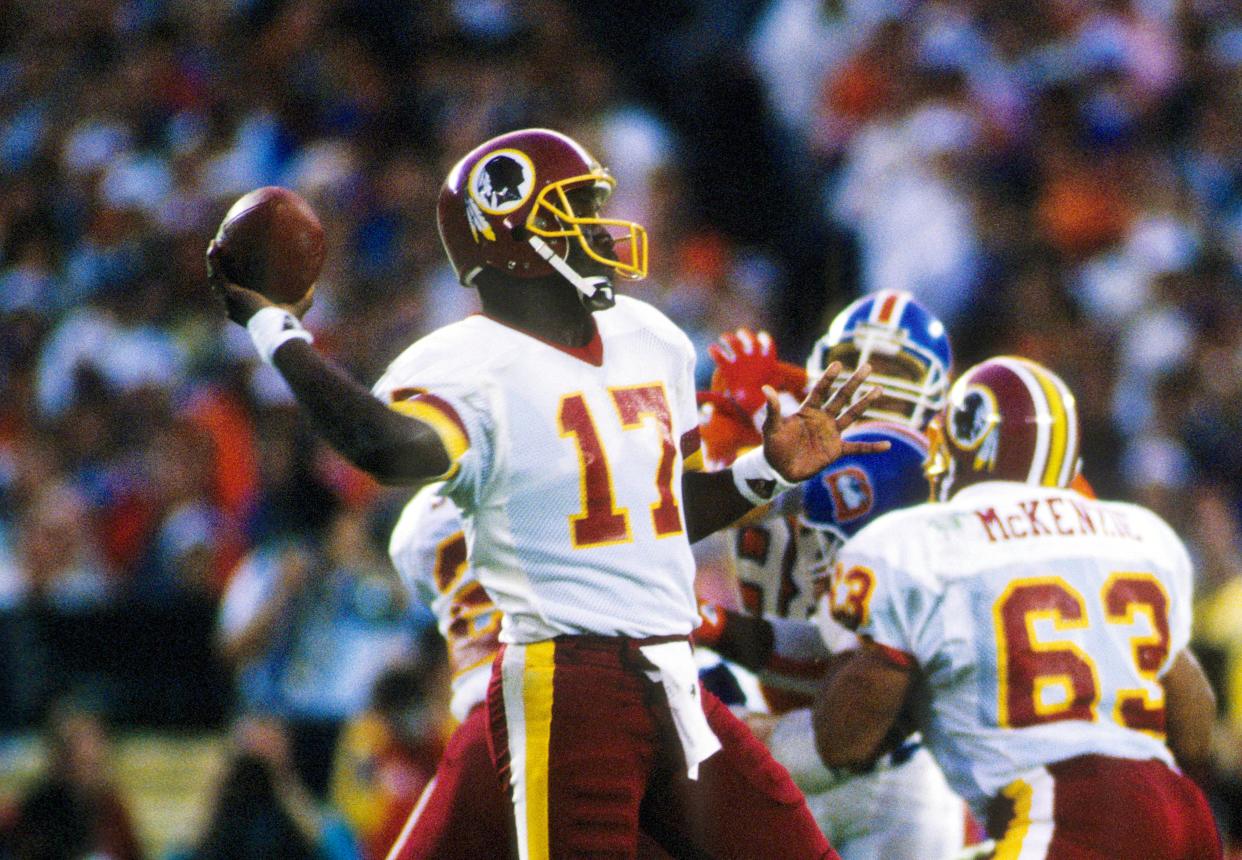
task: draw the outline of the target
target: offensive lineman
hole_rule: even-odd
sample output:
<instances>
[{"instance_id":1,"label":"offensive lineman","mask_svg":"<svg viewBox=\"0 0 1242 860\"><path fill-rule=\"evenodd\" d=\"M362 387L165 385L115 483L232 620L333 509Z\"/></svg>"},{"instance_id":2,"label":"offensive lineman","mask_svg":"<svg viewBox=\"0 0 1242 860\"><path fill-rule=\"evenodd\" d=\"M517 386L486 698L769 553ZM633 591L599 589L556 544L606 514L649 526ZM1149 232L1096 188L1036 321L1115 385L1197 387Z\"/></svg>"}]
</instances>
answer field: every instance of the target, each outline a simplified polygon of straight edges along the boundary
<instances>
[{"instance_id":1,"label":"offensive lineman","mask_svg":"<svg viewBox=\"0 0 1242 860\"><path fill-rule=\"evenodd\" d=\"M831 365L794 414L784 417L772 391L762 447L738 459L731 470L707 475L685 467L698 454L692 348L686 335L648 304L612 294L612 276L643 277L647 262L646 234L641 225L598 216L614 181L582 146L557 132L532 128L491 139L467 154L446 177L436 210L441 239L462 284L478 288L484 312L423 337L394 361L374 389L376 398L320 357L293 313L218 275L218 248L208 248L213 282L234 321L246 325L261 355L281 372L318 431L353 462L387 483L417 484L438 479L465 516L475 572L504 617L486 703L492 760L508 786L521 858L634 855L640 827L674 855L834 857L788 775L717 699L700 691L688 637L697 622L690 543L724 526L845 454L885 451L883 443L842 441L841 434L879 393L873 390L847 407L869 369L864 367L829 398L840 365Z\"/></svg>"},{"instance_id":2,"label":"offensive lineman","mask_svg":"<svg viewBox=\"0 0 1242 860\"><path fill-rule=\"evenodd\" d=\"M882 516L845 544L833 574L834 585L851 581L856 599L852 619L865 646L828 679L813 711L817 747L828 764L842 766L869 760L912 693L923 737L956 791L969 801L996 844L995 858L1195 860L1219 857L1221 850L1210 812L1198 787L1178 770L1200 768L1206 759L1214 708L1212 690L1189 649L1192 570L1186 551L1167 523L1136 505L1092 500L1068 488L1077 470L1078 429L1074 398L1059 377L1034 362L1004 356L986 361L965 372L950 389L941 438L935 439L928 469L937 501Z\"/></svg>"},{"instance_id":3,"label":"offensive lineman","mask_svg":"<svg viewBox=\"0 0 1242 860\"><path fill-rule=\"evenodd\" d=\"M810 707L813 695L832 657L859 646L855 634L830 619L810 620L840 543L884 512L925 502L928 488L921 469L928 450L922 430L943 405L952 358L945 327L907 292L882 291L856 301L839 313L812 351L805 372L816 376L831 359L849 368L868 362L874 369L870 379L884 394L846 434L850 438L890 441L891 449L877 456L842 458L776 504L781 509L736 528L735 565L746 615L708 606L704 614L715 620L700 627L695 640L758 673L773 720L751 716L750 722L804 793L819 826L845 860L935 860L954 857L964 844L964 808L917 737L903 738L860 771L824 767L813 744ZM792 389L790 368L775 359L775 347L766 333L727 333L711 351L717 367L712 391L700 396L713 406L702 433L710 462L758 440L746 406L760 407L754 395L764 381L780 389Z\"/></svg>"},{"instance_id":4,"label":"offensive lineman","mask_svg":"<svg viewBox=\"0 0 1242 860\"><path fill-rule=\"evenodd\" d=\"M487 711L485 702L492 661L499 649L500 614L471 569L462 521L456 505L439 493L439 483L421 488L402 511L389 540L389 554L408 591L432 609L447 645L452 689L450 710L457 724L434 775L388 855L389 860L409 860L413 858L494 857L498 860L512 856L508 849L516 840L507 800L487 752Z\"/></svg>"}]
</instances>

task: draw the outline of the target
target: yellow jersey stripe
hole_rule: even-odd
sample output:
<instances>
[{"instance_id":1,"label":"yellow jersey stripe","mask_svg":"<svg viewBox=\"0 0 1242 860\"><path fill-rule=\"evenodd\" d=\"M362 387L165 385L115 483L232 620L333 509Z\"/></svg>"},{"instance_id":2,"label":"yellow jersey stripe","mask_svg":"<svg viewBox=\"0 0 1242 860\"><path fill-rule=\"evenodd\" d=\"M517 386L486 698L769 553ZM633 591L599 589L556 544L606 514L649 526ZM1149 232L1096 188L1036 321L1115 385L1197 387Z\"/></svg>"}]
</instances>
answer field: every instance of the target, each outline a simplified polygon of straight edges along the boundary
<instances>
[{"instance_id":1,"label":"yellow jersey stripe","mask_svg":"<svg viewBox=\"0 0 1242 860\"><path fill-rule=\"evenodd\" d=\"M698 448L684 460L683 469L688 472L700 472L705 471L706 467L702 448Z\"/></svg>"},{"instance_id":2,"label":"yellow jersey stripe","mask_svg":"<svg viewBox=\"0 0 1242 860\"><path fill-rule=\"evenodd\" d=\"M449 456L450 466L446 473L434 480L447 479L457 472L458 461L469 448L469 440L456 421L434 405L422 400L402 400L389 404L393 410L425 423L435 431Z\"/></svg>"}]
</instances>

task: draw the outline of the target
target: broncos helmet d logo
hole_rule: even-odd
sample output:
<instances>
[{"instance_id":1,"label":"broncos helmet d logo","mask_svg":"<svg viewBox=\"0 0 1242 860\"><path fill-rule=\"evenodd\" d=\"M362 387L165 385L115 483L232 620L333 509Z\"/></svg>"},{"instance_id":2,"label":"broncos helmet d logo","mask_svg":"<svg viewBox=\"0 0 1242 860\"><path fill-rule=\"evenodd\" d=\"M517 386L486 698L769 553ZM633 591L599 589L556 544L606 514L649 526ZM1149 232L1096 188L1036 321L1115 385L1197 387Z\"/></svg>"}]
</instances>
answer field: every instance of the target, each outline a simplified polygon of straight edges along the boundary
<instances>
[{"instance_id":1,"label":"broncos helmet d logo","mask_svg":"<svg viewBox=\"0 0 1242 860\"><path fill-rule=\"evenodd\" d=\"M874 491L868 475L858 467L848 466L825 475L823 481L831 496L836 522L842 524L855 520L869 513L874 506Z\"/></svg>"}]
</instances>

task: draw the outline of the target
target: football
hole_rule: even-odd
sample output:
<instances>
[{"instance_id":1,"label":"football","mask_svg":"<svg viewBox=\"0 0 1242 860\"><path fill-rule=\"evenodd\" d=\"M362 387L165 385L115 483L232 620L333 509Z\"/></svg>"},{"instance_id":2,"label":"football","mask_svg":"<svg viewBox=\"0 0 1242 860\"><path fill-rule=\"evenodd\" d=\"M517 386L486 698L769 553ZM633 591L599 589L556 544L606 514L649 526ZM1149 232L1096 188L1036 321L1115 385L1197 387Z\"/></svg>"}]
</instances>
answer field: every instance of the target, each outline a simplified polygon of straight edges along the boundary
<instances>
[{"instance_id":1,"label":"football","mask_svg":"<svg viewBox=\"0 0 1242 860\"><path fill-rule=\"evenodd\" d=\"M232 282L261 293L274 302L294 305L305 296L320 274L324 260L325 248L323 227L308 202L292 190L277 186L265 186L245 194L231 206L220 225L216 237L223 274Z\"/></svg>"}]
</instances>

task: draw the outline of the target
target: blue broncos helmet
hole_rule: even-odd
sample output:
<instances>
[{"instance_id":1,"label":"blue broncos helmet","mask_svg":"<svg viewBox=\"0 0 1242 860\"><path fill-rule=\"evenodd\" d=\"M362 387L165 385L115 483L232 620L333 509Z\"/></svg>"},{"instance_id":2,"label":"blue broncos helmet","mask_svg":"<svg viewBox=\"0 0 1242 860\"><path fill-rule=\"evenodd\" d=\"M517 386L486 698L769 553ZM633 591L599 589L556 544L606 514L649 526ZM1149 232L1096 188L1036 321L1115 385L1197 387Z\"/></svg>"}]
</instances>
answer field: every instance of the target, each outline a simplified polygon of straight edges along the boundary
<instances>
[{"instance_id":1,"label":"blue broncos helmet","mask_svg":"<svg viewBox=\"0 0 1242 860\"><path fill-rule=\"evenodd\" d=\"M866 417L895 422L921 431L945 405L952 359L952 354L945 325L907 292L884 290L855 301L835 317L826 333L814 346L806 364L810 379L817 379L832 360L842 361L847 373L868 361L873 368L866 384L878 386L885 394L865 412Z\"/></svg>"},{"instance_id":2,"label":"blue broncos helmet","mask_svg":"<svg viewBox=\"0 0 1242 860\"><path fill-rule=\"evenodd\" d=\"M844 456L801 485L802 501L801 522L819 536L822 555L819 564L826 567L834 563L839 546L881 514L929 501L929 484L923 473L923 465L928 455L928 444L923 435L904 426L882 421L865 421L847 428L842 437L851 441L889 441L891 447L885 452Z\"/></svg>"}]
</instances>

